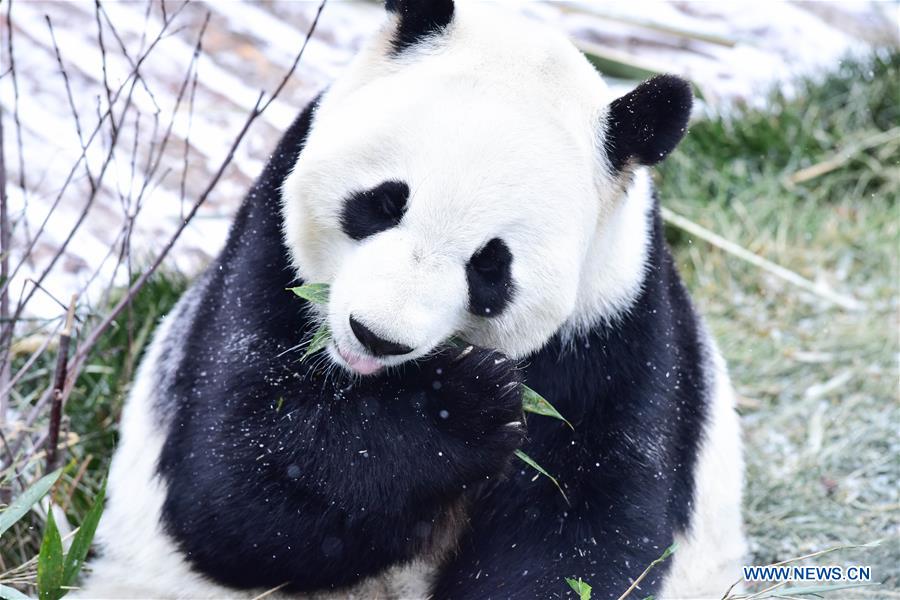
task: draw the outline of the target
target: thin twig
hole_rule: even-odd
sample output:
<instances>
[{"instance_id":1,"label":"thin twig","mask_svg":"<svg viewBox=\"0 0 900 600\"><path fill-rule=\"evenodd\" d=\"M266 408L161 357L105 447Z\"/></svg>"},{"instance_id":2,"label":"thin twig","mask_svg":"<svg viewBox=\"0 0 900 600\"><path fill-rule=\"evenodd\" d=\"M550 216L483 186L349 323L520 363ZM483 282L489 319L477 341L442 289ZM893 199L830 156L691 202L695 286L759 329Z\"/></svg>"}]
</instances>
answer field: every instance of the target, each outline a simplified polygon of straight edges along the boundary
<instances>
[{"instance_id":1,"label":"thin twig","mask_svg":"<svg viewBox=\"0 0 900 600\"><path fill-rule=\"evenodd\" d=\"M106 96L108 106L113 106L112 95L109 83L107 64L107 53L104 41L102 23L100 17L100 4L99 0L95 0L95 17L97 28L97 33L98 45L101 55L101 63L103 84Z\"/></svg>"},{"instance_id":2,"label":"thin twig","mask_svg":"<svg viewBox=\"0 0 900 600\"><path fill-rule=\"evenodd\" d=\"M11 372L11 358L6 346L11 345L14 326L9 314L9 304L8 289L5 285L0 294L0 357L2 361L0 365L0 428L4 425L6 421L8 406L8 394L6 390ZM7 178L5 158L3 123L4 111L0 105L0 281L5 282L9 276L9 255L11 251L11 233L8 215Z\"/></svg>"},{"instance_id":3,"label":"thin twig","mask_svg":"<svg viewBox=\"0 0 900 600\"><path fill-rule=\"evenodd\" d=\"M9 59L9 73L11 77L13 92L13 120L15 125L18 165L18 182L23 198L24 214L28 206L28 187L27 187L22 135L22 127L19 114L19 91L13 40L13 29L11 15L13 0L9 0L7 6L6 20L7 40L7 55ZM22 220L26 240L30 239L27 218ZM6 286L7 280L0 284Z\"/></svg>"},{"instance_id":4,"label":"thin twig","mask_svg":"<svg viewBox=\"0 0 900 600\"><path fill-rule=\"evenodd\" d=\"M154 155L152 151L148 157L148 167L145 171L145 177L137 196L136 202L140 203L160 165L172 133L175 121L186 91L191 81L191 75L202 51L202 42L212 14L208 10L198 33L191 60L184 78L177 94L170 121L151 165L151 159Z\"/></svg>"},{"instance_id":5,"label":"thin twig","mask_svg":"<svg viewBox=\"0 0 900 600\"><path fill-rule=\"evenodd\" d=\"M137 70L164 34L168 23L164 23L163 27L145 53L139 58L132 73L117 91L113 101L116 101L130 79L130 85L118 123L111 136L110 146L97 177L96 186L92 185L92 190L79 216L63 241L58 247L48 263L36 280L38 285L42 283L65 251L86 218L97 196L101 184L114 155L116 143L119 138L117 134L132 105L132 100L137 81ZM61 190L57 194L41 226L32 239L29 247L25 252L25 256L29 255L37 240L43 232L51 215L55 210L72 180L74 173L81 161L86 161L86 152L107 118L114 122L113 106L110 106L82 149L80 156L69 172ZM38 287L35 286L17 302L15 311L11 318L14 323L19 318ZM25 261L24 257L17 265L8 281L3 281L2 286L7 287ZM0 365L9 358L9 349L0 347Z\"/></svg>"},{"instance_id":6,"label":"thin twig","mask_svg":"<svg viewBox=\"0 0 900 600\"><path fill-rule=\"evenodd\" d=\"M184 219L184 205L186 190L186 182L189 169L189 156L191 145L190 140L194 111L199 69L197 64L194 64L194 72L188 104L188 122L183 147L183 154L182 171L180 183L180 217Z\"/></svg>"},{"instance_id":7,"label":"thin twig","mask_svg":"<svg viewBox=\"0 0 900 600\"><path fill-rule=\"evenodd\" d=\"M57 449L64 396L65 384L68 373L68 353L73 327L76 302L77 297L73 294L67 314L65 326L60 335L58 349L58 355L54 379L49 427L48 432L48 445L46 457L46 473L55 470L58 459L58 453Z\"/></svg>"},{"instance_id":8,"label":"thin twig","mask_svg":"<svg viewBox=\"0 0 900 600\"><path fill-rule=\"evenodd\" d=\"M255 104L221 164L210 181L153 262L130 288L124 296L79 346L72 361L76 372L94 346L105 331L155 272L217 185L225 171L232 161L236 151L253 122L265 111L278 96L295 71L316 28L320 16L327 0L322 0L304 41L290 68L280 83L272 93L267 102L261 103L265 93L261 91Z\"/></svg>"},{"instance_id":9,"label":"thin twig","mask_svg":"<svg viewBox=\"0 0 900 600\"><path fill-rule=\"evenodd\" d=\"M50 35L58 66L63 79L65 91L70 108L81 147L86 150L85 142L79 114L75 104L68 72L65 68L52 23L49 15L45 15L45 19ZM85 170L92 193L95 191L97 185L91 172L89 162L85 159L84 164Z\"/></svg>"},{"instance_id":10,"label":"thin twig","mask_svg":"<svg viewBox=\"0 0 900 600\"><path fill-rule=\"evenodd\" d=\"M108 14L98 0L95 6L102 14L106 23L118 45L123 56L124 56L133 70L137 65L128 52L127 48ZM157 101L155 96L140 73L135 74L153 104L156 114L160 113L162 110ZM145 22L144 29L141 34L140 49L139 53L143 51L143 48L146 41L146 26L152 2L148 2L145 17ZM185 5L183 3L175 12L173 17L178 14ZM164 24L171 22L164 20ZM116 102L114 97L111 102Z\"/></svg>"},{"instance_id":11,"label":"thin twig","mask_svg":"<svg viewBox=\"0 0 900 600\"><path fill-rule=\"evenodd\" d=\"M69 488L64 501L61 506L63 513L67 511L75 490L77 489L79 484L86 472L88 467L94 458L93 454L89 454L81 464Z\"/></svg>"},{"instance_id":12,"label":"thin twig","mask_svg":"<svg viewBox=\"0 0 900 600\"><path fill-rule=\"evenodd\" d=\"M237 149L242 142L252 124L272 103L287 84L300 62L303 54L314 31L326 2L323 0L320 5L303 43L291 66L280 83L264 103L265 94L261 93L219 167L168 241L150 266L128 289L124 296L91 331L87 337L77 348L68 364L67 372L61 398L63 403L70 392L89 354L100 338L156 271L195 216L197 212L210 196L233 160ZM34 405L25 421L32 424L48 402L55 400L54 388L48 388ZM49 434L38 438L29 449L26 461L32 461L41 454L40 449L49 442ZM131 93L139 75L137 69L155 44L155 40L148 50L136 63L131 78ZM19 447L25 441L23 436L17 441ZM114 103L120 92L116 92L113 98ZM169 23L173 16L170 12ZM117 124L121 127L121 118Z\"/></svg>"},{"instance_id":13,"label":"thin twig","mask_svg":"<svg viewBox=\"0 0 900 600\"><path fill-rule=\"evenodd\" d=\"M101 131L106 119L114 119L113 106L109 106L106 110L88 138L84 148L70 169L61 187L58 191L37 232L30 239L23 253L23 259L16 264L8 280L0 283L0 289L8 287L15 278L19 270L29 258L39 238L45 230L49 220L59 204L80 165L81 161L86 160L86 148L91 146L94 139ZM134 63L131 71L113 95L113 103L117 102L125 87L129 88L126 106L122 114L121 123L127 110L131 103L131 98L135 87L134 83L139 76L140 68L156 46L164 37L170 22L166 22L146 49ZM180 10L172 14L177 14Z\"/></svg>"}]
</instances>

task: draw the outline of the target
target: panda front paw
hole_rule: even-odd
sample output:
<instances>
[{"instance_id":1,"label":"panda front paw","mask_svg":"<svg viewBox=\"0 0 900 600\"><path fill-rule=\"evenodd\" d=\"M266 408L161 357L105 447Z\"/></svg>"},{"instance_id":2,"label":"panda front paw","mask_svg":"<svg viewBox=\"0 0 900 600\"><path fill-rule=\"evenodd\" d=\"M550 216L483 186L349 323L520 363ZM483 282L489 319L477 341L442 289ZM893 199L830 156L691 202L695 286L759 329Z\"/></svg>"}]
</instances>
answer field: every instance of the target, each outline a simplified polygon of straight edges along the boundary
<instances>
[{"instance_id":1,"label":"panda front paw","mask_svg":"<svg viewBox=\"0 0 900 600\"><path fill-rule=\"evenodd\" d=\"M503 469L514 451L521 445L525 434L522 404L521 378L515 362L498 352L472 346L461 348L449 348L441 350L420 364L420 375L426 388L428 399L426 408L436 427L454 439L458 448L457 458L460 463L468 463L481 475L494 473Z\"/></svg>"}]
</instances>

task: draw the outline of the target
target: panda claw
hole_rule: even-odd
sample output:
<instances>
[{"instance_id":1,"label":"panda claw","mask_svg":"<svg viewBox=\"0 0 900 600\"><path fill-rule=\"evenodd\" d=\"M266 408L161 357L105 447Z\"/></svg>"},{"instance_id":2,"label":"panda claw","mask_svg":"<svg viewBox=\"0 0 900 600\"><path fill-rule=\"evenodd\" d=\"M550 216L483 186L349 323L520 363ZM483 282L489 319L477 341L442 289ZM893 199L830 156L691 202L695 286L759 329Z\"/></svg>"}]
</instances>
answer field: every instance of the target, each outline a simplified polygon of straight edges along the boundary
<instances>
[{"instance_id":1,"label":"panda claw","mask_svg":"<svg viewBox=\"0 0 900 600\"><path fill-rule=\"evenodd\" d=\"M454 362L457 362L461 360L471 353L474 349L474 346L470 345L467 345L462 351L454 360Z\"/></svg>"}]
</instances>

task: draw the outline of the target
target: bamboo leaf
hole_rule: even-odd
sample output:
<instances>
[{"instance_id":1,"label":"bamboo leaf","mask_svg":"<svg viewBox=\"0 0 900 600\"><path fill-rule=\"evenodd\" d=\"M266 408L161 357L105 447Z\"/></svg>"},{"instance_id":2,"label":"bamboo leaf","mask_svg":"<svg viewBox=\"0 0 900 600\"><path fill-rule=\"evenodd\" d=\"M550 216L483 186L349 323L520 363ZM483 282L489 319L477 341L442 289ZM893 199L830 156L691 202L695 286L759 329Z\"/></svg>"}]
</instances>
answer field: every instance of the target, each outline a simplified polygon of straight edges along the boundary
<instances>
[{"instance_id":1,"label":"bamboo leaf","mask_svg":"<svg viewBox=\"0 0 900 600\"><path fill-rule=\"evenodd\" d=\"M106 484L104 483L98 493L93 504L89 510L74 537L64 562L63 585L68 586L73 585L76 579L90 548L93 539L104 507L105 492Z\"/></svg>"},{"instance_id":2,"label":"bamboo leaf","mask_svg":"<svg viewBox=\"0 0 900 600\"><path fill-rule=\"evenodd\" d=\"M40 600L57 600L65 594L62 589L64 568L63 563L63 551L61 538L53 517L52 509L48 513L47 522L38 558L37 573L37 586Z\"/></svg>"},{"instance_id":3,"label":"bamboo leaf","mask_svg":"<svg viewBox=\"0 0 900 600\"><path fill-rule=\"evenodd\" d=\"M557 480L525 453L517 448L514 453L518 458L537 471L552 481L568 504L569 502L567 497Z\"/></svg>"},{"instance_id":4,"label":"bamboo leaf","mask_svg":"<svg viewBox=\"0 0 900 600\"><path fill-rule=\"evenodd\" d=\"M585 582L580 577L576 580L571 578L565 578L565 580L572 589L578 594L579 600L591 600L591 586Z\"/></svg>"},{"instance_id":5,"label":"bamboo leaf","mask_svg":"<svg viewBox=\"0 0 900 600\"><path fill-rule=\"evenodd\" d=\"M0 599L5 600L31 600L28 596L17 590L13 588L0 584Z\"/></svg>"},{"instance_id":6,"label":"bamboo leaf","mask_svg":"<svg viewBox=\"0 0 900 600\"><path fill-rule=\"evenodd\" d=\"M667 71L663 67L649 64L645 61L621 51L616 50L580 40L575 44L591 63L603 74L607 76L631 80L641 81Z\"/></svg>"},{"instance_id":7,"label":"bamboo leaf","mask_svg":"<svg viewBox=\"0 0 900 600\"><path fill-rule=\"evenodd\" d=\"M312 284L307 284L287 289L299 297L316 304L327 304L329 296L329 284L321 283L314 283Z\"/></svg>"},{"instance_id":8,"label":"bamboo leaf","mask_svg":"<svg viewBox=\"0 0 900 600\"><path fill-rule=\"evenodd\" d=\"M539 415L552 417L562 421L574 431L572 424L559 413L546 399L529 387L523 384L522 386L523 394L523 410Z\"/></svg>"},{"instance_id":9,"label":"bamboo leaf","mask_svg":"<svg viewBox=\"0 0 900 600\"><path fill-rule=\"evenodd\" d=\"M678 545L677 543L673 543L665 549L663 553L656 559L651 562L644 570L638 578L634 580L630 586L617 600L623 600L629 596L639 585L642 582L652 569L670 557L677 549Z\"/></svg>"},{"instance_id":10,"label":"bamboo leaf","mask_svg":"<svg viewBox=\"0 0 900 600\"><path fill-rule=\"evenodd\" d=\"M307 359L308 357L325 348L331 339L331 333L327 323L323 323L315 332L304 354L301 358L301 362Z\"/></svg>"},{"instance_id":11,"label":"bamboo leaf","mask_svg":"<svg viewBox=\"0 0 900 600\"><path fill-rule=\"evenodd\" d=\"M59 477L62 470L57 470L43 477L25 491L15 500L11 503L9 507L0 514L0 536L25 515L35 503L37 503L50 489Z\"/></svg>"}]
</instances>

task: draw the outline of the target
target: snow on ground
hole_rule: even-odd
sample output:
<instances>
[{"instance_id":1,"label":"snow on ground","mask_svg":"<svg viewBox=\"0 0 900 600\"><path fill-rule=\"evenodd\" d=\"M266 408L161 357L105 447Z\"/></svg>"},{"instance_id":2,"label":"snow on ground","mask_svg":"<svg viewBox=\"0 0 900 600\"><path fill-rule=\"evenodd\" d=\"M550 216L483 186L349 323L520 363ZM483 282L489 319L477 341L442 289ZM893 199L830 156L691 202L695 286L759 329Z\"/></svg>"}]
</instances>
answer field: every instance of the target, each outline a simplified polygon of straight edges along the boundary
<instances>
[{"instance_id":1,"label":"snow on ground","mask_svg":"<svg viewBox=\"0 0 900 600\"><path fill-rule=\"evenodd\" d=\"M109 280L126 281L128 270L116 266L122 240L130 236L135 265L145 264L159 251L194 200L208 184L262 90L273 91L289 67L318 8L318 2L194 2L179 9L180 3L104 2L100 20L106 56L106 75L117 120L128 97L132 107L118 126L116 143L93 201L89 179L97 180L110 150L112 128L107 121L90 140L108 105L98 33L98 19L93 2L46 2L17 0L2 20L0 99L11 218L15 226L10 265L14 269L22 262L9 288L13 305L33 288L28 279L42 279L42 291L35 292L23 312L37 317L57 317L63 311L57 301L78 292L84 302L96 301ZM645 2L505 3L511 8L565 31L579 44L612 57L622 56L648 70L679 73L695 81L709 110L724 110L743 103L759 104L774 85L790 91L790 80L831 67L843 56L897 41L898 4L873 2L793 3L759 2ZM328 2L298 70L281 95L255 123L221 182L184 234L166 264L190 273L199 270L224 242L231 216L284 128L311 97L337 75L365 39L381 22L384 13L376 2ZM76 128L48 25L48 17L60 49L81 131ZM164 19L172 19L171 28L139 65L140 81L131 86L135 63L160 30ZM191 57L206 13L210 18L192 84ZM7 42L11 33L18 97L16 101ZM21 124L22 152L20 157L13 114L17 110ZM60 258L53 259L76 225L77 229ZM83 163L73 169L85 145L89 176ZM635 82L615 80L623 91ZM167 130L172 133L164 148L161 143ZM24 164L24 190L19 165ZM187 79L180 103L178 94Z\"/></svg>"}]
</instances>

